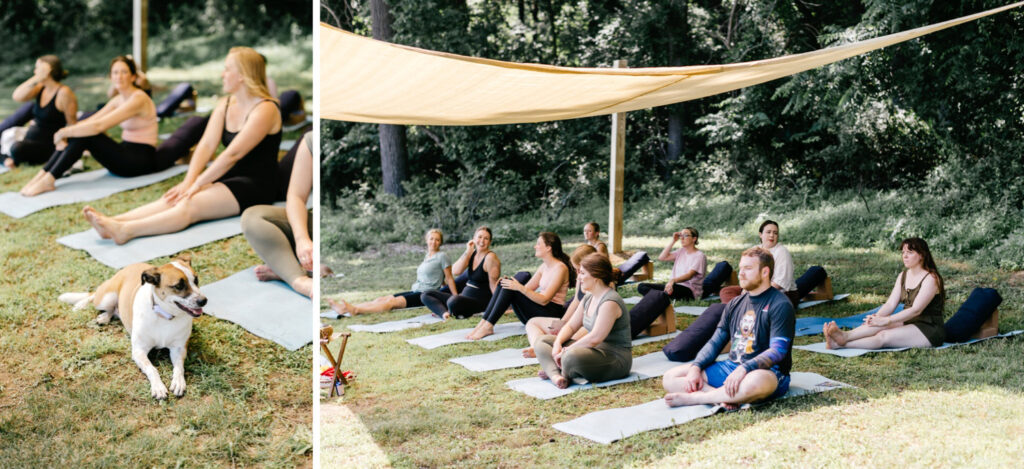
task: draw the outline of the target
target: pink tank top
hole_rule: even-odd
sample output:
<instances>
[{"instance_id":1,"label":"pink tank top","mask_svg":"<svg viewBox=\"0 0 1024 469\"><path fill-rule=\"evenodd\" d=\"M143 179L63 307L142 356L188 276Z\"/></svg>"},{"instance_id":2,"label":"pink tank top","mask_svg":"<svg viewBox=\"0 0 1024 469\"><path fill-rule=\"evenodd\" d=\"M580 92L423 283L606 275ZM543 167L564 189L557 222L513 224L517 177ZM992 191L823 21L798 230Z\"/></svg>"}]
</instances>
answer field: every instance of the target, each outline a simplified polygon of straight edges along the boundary
<instances>
[{"instance_id":1,"label":"pink tank top","mask_svg":"<svg viewBox=\"0 0 1024 469\"><path fill-rule=\"evenodd\" d=\"M122 134L122 140L130 142L151 145L155 147L158 142L158 119L156 115L155 108L150 98L147 113L152 115L145 117L135 116L121 122Z\"/></svg>"},{"instance_id":2,"label":"pink tank top","mask_svg":"<svg viewBox=\"0 0 1024 469\"><path fill-rule=\"evenodd\" d=\"M560 305L564 305L566 298L568 286L568 278L562 284L556 294L552 297L551 302ZM548 288L553 280L553 276L543 275L539 285L538 292L543 292Z\"/></svg>"}]
</instances>

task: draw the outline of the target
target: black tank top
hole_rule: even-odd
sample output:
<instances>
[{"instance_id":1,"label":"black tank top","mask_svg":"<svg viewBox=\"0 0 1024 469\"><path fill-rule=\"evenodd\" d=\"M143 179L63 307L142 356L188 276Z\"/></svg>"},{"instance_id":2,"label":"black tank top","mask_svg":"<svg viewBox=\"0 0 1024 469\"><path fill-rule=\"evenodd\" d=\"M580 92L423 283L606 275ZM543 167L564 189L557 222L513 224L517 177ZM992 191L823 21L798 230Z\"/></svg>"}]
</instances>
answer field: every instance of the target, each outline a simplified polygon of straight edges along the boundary
<instances>
[{"instance_id":1,"label":"black tank top","mask_svg":"<svg viewBox=\"0 0 1024 469\"><path fill-rule=\"evenodd\" d=\"M57 99L63 87L62 85L52 97L46 106L41 106L42 91L38 94L32 109L34 120L34 124L29 130L26 139L44 141L51 141L55 132L66 125L66 119L64 113L57 109L56 104Z\"/></svg>"},{"instance_id":2,"label":"black tank top","mask_svg":"<svg viewBox=\"0 0 1024 469\"><path fill-rule=\"evenodd\" d=\"M473 265L476 252L474 252L469 259L468 267L471 269L468 275L466 287L463 291L463 295L473 298L489 298L491 295L489 280L489 275L484 266L486 262L486 256L474 270ZM487 255L491 254L489 251Z\"/></svg>"},{"instance_id":3,"label":"black tank top","mask_svg":"<svg viewBox=\"0 0 1024 469\"><path fill-rule=\"evenodd\" d=\"M221 180L236 177L243 177L251 179L273 193L277 193L277 157L282 137L282 129L274 134L268 134L226 173L220 178ZM227 147L239 132L231 132L227 130L227 108L230 104L230 98L225 107L225 117L221 143ZM243 127L248 118L248 113L243 121ZM277 103L269 99L259 101L272 101L277 107Z\"/></svg>"}]
</instances>

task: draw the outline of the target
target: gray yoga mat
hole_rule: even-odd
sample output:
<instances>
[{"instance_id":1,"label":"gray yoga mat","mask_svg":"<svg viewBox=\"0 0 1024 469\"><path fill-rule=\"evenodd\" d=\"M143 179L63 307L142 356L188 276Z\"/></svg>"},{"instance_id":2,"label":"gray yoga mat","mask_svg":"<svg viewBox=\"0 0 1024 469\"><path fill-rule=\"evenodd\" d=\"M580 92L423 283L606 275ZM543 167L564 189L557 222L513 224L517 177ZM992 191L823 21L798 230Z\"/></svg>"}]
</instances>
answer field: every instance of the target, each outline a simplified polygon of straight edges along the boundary
<instances>
[{"instance_id":1,"label":"gray yoga mat","mask_svg":"<svg viewBox=\"0 0 1024 469\"><path fill-rule=\"evenodd\" d=\"M805 309L822 304L844 300L851 295L848 293L834 295L833 299L826 300L822 300L804 301L798 304L798 309Z\"/></svg>"},{"instance_id":2,"label":"gray yoga mat","mask_svg":"<svg viewBox=\"0 0 1024 469\"><path fill-rule=\"evenodd\" d=\"M84 250L101 263L116 268L120 268L134 263L143 262L159 257L170 255L215 241L241 234L240 216L232 217L198 223L176 233L136 238L122 245L117 245L111 240L101 239L95 230L91 229L59 238L57 242L70 248ZM274 206L283 206L285 202L277 202Z\"/></svg>"},{"instance_id":3,"label":"gray yoga mat","mask_svg":"<svg viewBox=\"0 0 1024 469\"><path fill-rule=\"evenodd\" d=\"M420 337L406 340L408 343L419 346L426 349L433 349L438 347L460 343L471 342L475 342L464 337L474 329L468 328L466 329L460 329L434 335ZM514 336L526 334L525 327L522 323L517 322L495 325L493 334L479 340L486 341L495 341Z\"/></svg>"},{"instance_id":4,"label":"gray yoga mat","mask_svg":"<svg viewBox=\"0 0 1024 469\"><path fill-rule=\"evenodd\" d=\"M292 351L296 350L311 342L313 335L312 304L310 299L296 292L283 282L279 281L260 282L257 278L252 267L200 288L209 300L204 310L210 315L236 324L258 336L273 341Z\"/></svg>"},{"instance_id":5,"label":"gray yoga mat","mask_svg":"<svg viewBox=\"0 0 1024 469\"><path fill-rule=\"evenodd\" d=\"M17 192L0 193L0 211L14 218L20 218L44 209L56 206L78 203L100 199L116 193L147 186L187 171L187 165L176 165L159 172L136 177L124 178L112 175L105 169L84 172L56 180L57 190L26 198Z\"/></svg>"},{"instance_id":6,"label":"gray yoga mat","mask_svg":"<svg viewBox=\"0 0 1024 469\"><path fill-rule=\"evenodd\" d=\"M347 326L348 329L355 331L366 332L383 333L394 332L413 328L417 328L427 324L432 324L444 321L429 313L422 315L411 318L374 324L352 324Z\"/></svg>"},{"instance_id":7,"label":"gray yoga mat","mask_svg":"<svg viewBox=\"0 0 1024 469\"><path fill-rule=\"evenodd\" d=\"M826 342L821 342L807 345L794 346L793 348L816 353L828 354L847 358L860 356L869 353L888 352L903 351L911 349L910 347L871 349L844 348L835 350L826 348ZM945 343L939 346L930 348L923 348L928 350L943 349L958 346L972 344L986 340L996 338L1003 338L1013 336L1024 333L1024 330L1013 331L982 339L973 339L967 342L955 343Z\"/></svg>"},{"instance_id":8,"label":"gray yoga mat","mask_svg":"<svg viewBox=\"0 0 1024 469\"><path fill-rule=\"evenodd\" d=\"M566 395L581 390L613 386L619 384L653 378L661 376L670 369L685 363L669 361L663 352L659 351L639 357L634 357L629 376L620 379L596 383L574 381L571 385L564 389L557 388L550 380L534 377L509 381L505 384L512 389L539 399L550 399Z\"/></svg>"},{"instance_id":9,"label":"gray yoga mat","mask_svg":"<svg viewBox=\"0 0 1024 469\"><path fill-rule=\"evenodd\" d=\"M585 438L599 443L606 444L643 432L680 425L693 420L715 414L724 409L718 406L704 405L669 407L662 398L635 406L597 411L566 422L557 423L552 426L560 431ZM823 392L850 386L844 383L833 381L815 373L793 372L791 378L790 389L782 398Z\"/></svg>"},{"instance_id":10,"label":"gray yoga mat","mask_svg":"<svg viewBox=\"0 0 1024 469\"><path fill-rule=\"evenodd\" d=\"M482 372L502 369L522 367L539 364L536 358L523 358L521 348L508 348L489 353L453 358L448 361L458 364L472 371ZM669 339L674 337L680 332L676 332L660 336L639 338L631 342L635 346L653 341Z\"/></svg>"}]
</instances>

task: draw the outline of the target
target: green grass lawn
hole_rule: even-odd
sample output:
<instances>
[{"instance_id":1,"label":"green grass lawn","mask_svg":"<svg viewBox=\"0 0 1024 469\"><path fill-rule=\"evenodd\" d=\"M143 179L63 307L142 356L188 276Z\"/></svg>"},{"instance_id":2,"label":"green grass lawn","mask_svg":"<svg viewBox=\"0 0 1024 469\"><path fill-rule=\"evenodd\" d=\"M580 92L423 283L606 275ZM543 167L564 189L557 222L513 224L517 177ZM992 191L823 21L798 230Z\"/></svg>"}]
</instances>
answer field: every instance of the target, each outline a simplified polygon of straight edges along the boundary
<instances>
[{"instance_id":1,"label":"green grass lawn","mask_svg":"<svg viewBox=\"0 0 1024 469\"><path fill-rule=\"evenodd\" d=\"M939 351L917 350L843 358L795 350L793 370L814 372L858 387L778 401L752 411L713 416L666 429L643 433L609 445L601 445L554 430L550 425L599 410L641 404L665 395L658 378L541 401L507 389L506 381L536 375L537 366L477 373L447 361L451 358L528 345L524 336L490 342L459 344L428 350L406 343L407 339L476 325L477 318L440 323L390 334L352 333L342 367L359 375L343 398L321 399L321 460L365 466L435 467L459 465L513 467L582 467L593 466L722 467L726 463L761 466L868 467L1013 467L1019 465L1019 454L1024 448L1024 339L1001 339ZM896 250L848 249L798 244L789 246L800 273L813 263L825 266L832 278L836 293L853 293L849 300L815 307L799 315L843 317L863 312L884 302L902 265ZM323 297L341 297L354 302L408 289L424 251L401 245L390 245L380 250L343 255L323 253L324 262L345 276L321 282ZM979 267L966 262L939 258L939 268L947 284L946 318L953 314L974 286L996 287L1003 296L1000 331L1024 328L1024 285L1009 281L1011 272ZM494 248L503 262L503 274L535 269L539 262L532 257L532 240L515 242L498 238ZM733 234L702 238L700 244L712 263L726 259L735 266L740 252L757 240ZM345 325L398 319L423 314L426 308L327 321L342 330ZM660 237L628 237L625 248L647 250L655 256L668 240ZM665 342L634 347L634 356L660 351ZM671 265L656 262L656 277L666 279ZM797 345L823 341L821 335L796 338ZM444 247L453 259L463 246L452 244ZM684 329L694 318L680 314L677 325ZM623 296L635 296L635 286L622 287ZM581 242L579 234L564 241ZM516 321L510 313L502 321Z\"/></svg>"},{"instance_id":2,"label":"green grass lawn","mask_svg":"<svg viewBox=\"0 0 1024 469\"><path fill-rule=\"evenodd\" d=\"M101 328L93 322L94 310L75 311L56 299L61 292L92 290L116 271L82 253L57 244L56 238L90 228L80 212L85 203L55 207L18 219L0 216L0 331L0 467L208 467L213 466L308 467L312 466L312 417L309 347L290 352L233 324L206 315L195 321L185 366L188 389L184 398L157 402L150 398L148 382L131 359L129 336L117 320ZM187 250L204 285L261 262L242 235ZM157 184L88 203L106 213L118 213L157 198L183 178L178 176ZM219 87L220 65L206 64L186 72L210 106ZM107 81L101 77L76 77L71 81L84 105L105 93ZM305 98L312 97L311 70L301 69L279 74L280 87L299 89ZM0 192L17 191L39 168L22 167L0 176ZM156 69L149 76L157 84L156 99L179 80L178 71ZM166 350L150 354L165 383L169 383L172 368ZM159 132L168 133L181 124L185 118L162 119ZM99 168L95 161L86 157L87 170ZM286 140L298 138L297 131L284 136ZM163 264L169 258L157 258L149 262ZM4 88L0 94L9 98L10 88Z\"/></svg>"}]
</instances>

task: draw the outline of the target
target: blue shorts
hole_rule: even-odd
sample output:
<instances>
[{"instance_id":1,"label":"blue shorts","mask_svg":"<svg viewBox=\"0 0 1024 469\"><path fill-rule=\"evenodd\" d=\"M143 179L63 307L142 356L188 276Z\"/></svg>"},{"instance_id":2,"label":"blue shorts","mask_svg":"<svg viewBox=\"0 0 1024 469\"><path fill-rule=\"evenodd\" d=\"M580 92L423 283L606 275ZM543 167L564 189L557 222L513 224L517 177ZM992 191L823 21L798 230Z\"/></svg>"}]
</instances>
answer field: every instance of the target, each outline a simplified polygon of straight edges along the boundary
<instances>
[{"instance_id":1,"label":"blue shorts","mask_svg":"<svg viewBox=\"0 0 1024 469\"><path fill-rule=\"evenodd\" d=\"M707 377L708 385L715 388L723 387L727 377L740 365L730 360L723 360L715 363L703 371ZM788 392L790 381L790 375L786 374L784 375L779 371L778 364L768 369L774 373L778 381L777 389L769 396L762 401L775 399L784 395Z\"/></svg>"}]
</instances>

